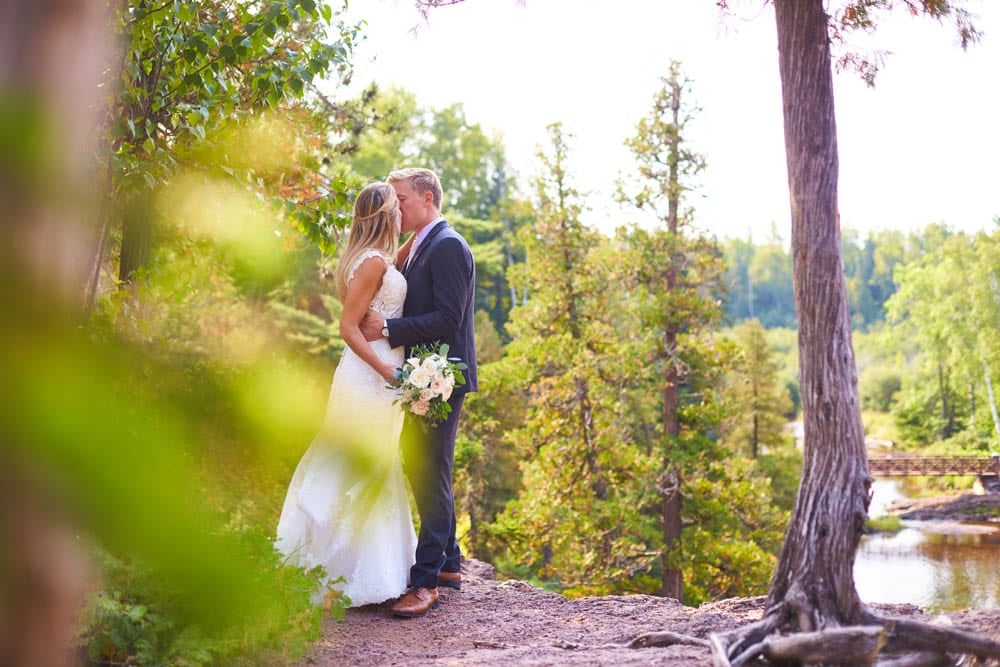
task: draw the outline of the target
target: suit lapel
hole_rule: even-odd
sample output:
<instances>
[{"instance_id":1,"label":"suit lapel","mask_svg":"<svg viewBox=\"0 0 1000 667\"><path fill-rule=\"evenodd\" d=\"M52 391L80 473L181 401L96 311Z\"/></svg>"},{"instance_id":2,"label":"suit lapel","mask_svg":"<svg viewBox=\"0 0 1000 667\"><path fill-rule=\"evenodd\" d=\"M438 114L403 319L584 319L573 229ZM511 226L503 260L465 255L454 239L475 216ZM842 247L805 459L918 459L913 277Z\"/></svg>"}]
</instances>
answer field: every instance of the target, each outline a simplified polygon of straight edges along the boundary
<instances>
[{"instance_id":1,"label":"suit lapel","mask_svg":"<svg viewBox=\"0 0 1000 667\"><path fill-rule=\"evenodd\" d=\"M405 262L403 271L404 277L408 277L410 273L416 265L420 258L429 247L432 240L445 228L449 226L446 220L443 220L435 226L422 241L417 248L415 253Z\"/></svg>"}]
</instances>

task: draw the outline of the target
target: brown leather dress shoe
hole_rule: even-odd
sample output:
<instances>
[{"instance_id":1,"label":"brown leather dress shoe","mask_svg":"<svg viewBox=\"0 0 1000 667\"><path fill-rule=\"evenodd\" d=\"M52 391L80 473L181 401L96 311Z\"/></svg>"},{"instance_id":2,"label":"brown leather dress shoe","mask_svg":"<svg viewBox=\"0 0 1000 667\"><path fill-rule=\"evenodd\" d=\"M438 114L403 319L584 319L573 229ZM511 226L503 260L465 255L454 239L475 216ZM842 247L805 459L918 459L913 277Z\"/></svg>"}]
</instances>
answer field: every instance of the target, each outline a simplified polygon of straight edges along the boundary
<instances>
[{"instance_id":1,"label":"brown leather dress shoe","mask_svg":"<svg viewBox=\"0 0 1000 667\"><path fill-rule=\"evenodd\" d=\"M462 577L460 572L451 572L441 571L438 575L438 586L456 589L460 589Z\"/></svg>"},{"instance_id":2,"label":"brown leather dress shoe","mask_svg":"<svg viewBox=\"0 0 1000 667\"><path fill-rule=\"evenodd\" d=\"M409 618L414 618L424 616L429 610L437 607L439 595L436 588L426 588L414 586L397 602L392 607L392 613L397 616Z\"/></svg>"}]
</instances>

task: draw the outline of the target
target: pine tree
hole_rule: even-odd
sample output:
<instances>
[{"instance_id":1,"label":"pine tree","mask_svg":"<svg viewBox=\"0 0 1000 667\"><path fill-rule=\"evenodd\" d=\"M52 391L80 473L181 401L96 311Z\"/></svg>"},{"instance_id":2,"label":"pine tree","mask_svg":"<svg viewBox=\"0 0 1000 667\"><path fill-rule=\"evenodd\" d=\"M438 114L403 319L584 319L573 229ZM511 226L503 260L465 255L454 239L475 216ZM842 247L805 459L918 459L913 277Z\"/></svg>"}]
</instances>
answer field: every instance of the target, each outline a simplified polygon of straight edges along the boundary
<instances>
[{"instance_id":1,"label":"pine tree","mask_svg":"<svg viewBox=\"0 0 1000 667\"><path fill-rule=\"evenodd\" d=\"M513 271L512 283L531 297L514 309L508 327L513 339L502 362L508 381L522 387L528 402L524 426L510 433L508 439L524 458L521 492L491 528L507 545L510 557L554 584L577 593L608 591L625 584L634 586L633 575L646 569L655 556L641 537L655 534L652 525L640 510L656 499L649 493L653 459L640 450L628 429L626 390L635 362L630 360L628 349L618 343L621 311L610 273L613 262L601 261L601 235L580 222L580 194L571 186L568 169L568 138L559 125L550 126L551 150L540 155L544 171L537 183L537 222L522 236L528 259Z\"/></svg>"}]
</instances>

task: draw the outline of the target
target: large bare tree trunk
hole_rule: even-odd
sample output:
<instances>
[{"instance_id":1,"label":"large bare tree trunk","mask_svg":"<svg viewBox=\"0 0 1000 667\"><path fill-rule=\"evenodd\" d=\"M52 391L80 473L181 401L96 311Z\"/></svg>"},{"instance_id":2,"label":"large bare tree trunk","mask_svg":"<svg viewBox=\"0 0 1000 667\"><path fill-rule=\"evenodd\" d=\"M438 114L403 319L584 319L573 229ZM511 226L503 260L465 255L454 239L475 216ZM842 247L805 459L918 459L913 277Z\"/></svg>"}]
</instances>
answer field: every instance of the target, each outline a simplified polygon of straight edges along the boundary
<instances>
[{"instance_id":1,"label":"large bare tree trunk","mask_svg":"<svg viewBox=\"0 0 1000 667\"><path fill-rule=\"evenodd\" d=\"M821 0L775 0L783 101L785 138L792 223L793 279L799 324L800 386L804 414L805 454L802 480L769 596L769 606L784 604L787 620L800 631L810 631L859 621L862 609L853 578L853 562L867 514L870 482L857 389L857 377L851 335L846 284L842 268L837 200L838 162L831 62L827 32L828 18Z\"/></svg>"}]
</instances>

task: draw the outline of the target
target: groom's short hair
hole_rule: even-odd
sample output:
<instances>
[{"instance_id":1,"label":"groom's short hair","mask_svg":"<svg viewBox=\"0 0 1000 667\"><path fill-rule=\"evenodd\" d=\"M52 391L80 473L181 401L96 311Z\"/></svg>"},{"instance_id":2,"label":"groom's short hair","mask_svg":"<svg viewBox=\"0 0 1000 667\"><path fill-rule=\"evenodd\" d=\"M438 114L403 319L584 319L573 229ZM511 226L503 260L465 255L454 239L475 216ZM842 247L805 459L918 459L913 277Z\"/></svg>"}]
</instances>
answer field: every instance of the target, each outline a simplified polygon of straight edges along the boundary
<instances>
[{"instance_id":1,"label":"groom's short hair","mask_svg":"<svg viewBox=\"0 0 1000 667\"><path fill-rule=\"evenodd\" d=\"M404 168L406 169L395 170L390 173L387 180L390 184L399 181L409 180L417 192L431 192L434 204L436 208L440 209L442 204L443 192L441 183L437 174L430 169L422 168Z\"/></svg>"}]
</instances>

